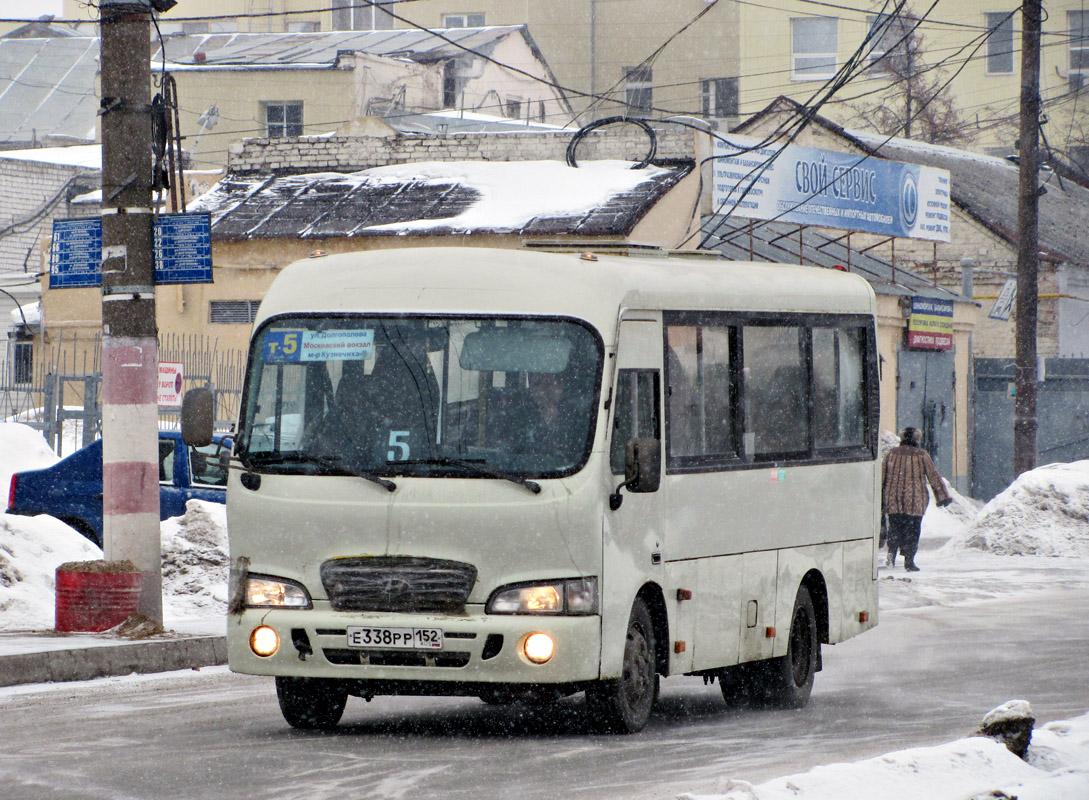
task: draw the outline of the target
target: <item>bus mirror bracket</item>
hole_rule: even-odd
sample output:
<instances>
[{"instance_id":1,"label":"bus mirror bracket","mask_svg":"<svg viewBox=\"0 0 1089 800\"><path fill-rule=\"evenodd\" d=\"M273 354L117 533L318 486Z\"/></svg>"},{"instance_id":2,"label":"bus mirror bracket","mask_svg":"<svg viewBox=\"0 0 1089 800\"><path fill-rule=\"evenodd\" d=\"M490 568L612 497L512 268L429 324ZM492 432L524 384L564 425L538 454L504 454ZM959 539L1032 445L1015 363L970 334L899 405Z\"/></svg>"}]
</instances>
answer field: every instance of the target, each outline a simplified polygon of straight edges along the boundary
<instances>
[{"instance_id":1,"label":"bus mirror bracket","mask_svg":"<svg viewBox=\"0 0 1089 800\"><path fill-rule=\"evenodd\" d=\"M214 424L214 395L208 387L196 387L187 391L183 397L181 417L182 438L186 445L199 447L209 445L213 440Z\"/></svg>"},{"instance_id":2,"label":"bus mirror bracket","mask_svg":"<svg viewBox=\"0 0 1089 800\"><path fill-rule=\"evenodd\" d=\"M622 503L621 489L626 489L632 493L646 493L655 492L659 489L661 477L661 442L654 438L632 438L626 443L625 454L625 479L609 497L609 508L614 511L619 509Z\"/></svg>"}]
</instances>

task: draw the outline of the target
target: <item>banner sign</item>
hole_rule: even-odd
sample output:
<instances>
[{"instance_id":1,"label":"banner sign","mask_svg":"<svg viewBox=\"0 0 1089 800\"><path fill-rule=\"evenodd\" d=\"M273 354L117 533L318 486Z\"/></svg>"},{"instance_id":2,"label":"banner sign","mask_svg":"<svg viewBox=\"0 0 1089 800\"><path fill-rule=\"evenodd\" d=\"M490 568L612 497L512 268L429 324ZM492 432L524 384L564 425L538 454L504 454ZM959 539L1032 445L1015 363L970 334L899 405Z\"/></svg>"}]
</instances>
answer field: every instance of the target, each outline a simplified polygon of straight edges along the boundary
<instances>
[{"instance_id":1,"label":"banner sign","mask_svg":"<svg viewBox=\"0 0 1089 800\"><path fill-rule=\"evenodd\" d=\"M211 249L210 214L169 214L156 217L153 224L154 284L213 283ZM101 218L57 219L53 221L53 241L51 250L49 288L101 286L102 234Z\"/></svg>"},{"instance_id":2,"label":"banner sign","mask_svg":"<svg viewBox=\"0 0 1089 800\"><path fill-rule=\"evenodd\" d=\"M716 213L727 213L746 218L768 220L946 242L950 241L950 173L946 170L854 154L792 145L770 145L758 148L759 139L730 135L714 139L712 198Z\"/></svg>"},{"instance_id":3,"label":"banner sign","mask_svg":"<svg viewBox=\"0 0 1089 800\"><path fill-rule=\"evenodd\" d=\"M181 408L182 403L183 389L183 362L159 362L158 367L157 392L157 403L160 408L169 409Z\"/></svg>"},{"instance_id":4,"label":"banner sign","mask_svg":"<svg viewBox=\"0 0 1089 800\"><path fill-rule=\"evenodd\" d=\"M908 321L907 344L909 348L940 350L951 350L953 346L953 320L954 308L952 300L912 297L911 302L911 313Z\"/></svg>"}]
</instances>

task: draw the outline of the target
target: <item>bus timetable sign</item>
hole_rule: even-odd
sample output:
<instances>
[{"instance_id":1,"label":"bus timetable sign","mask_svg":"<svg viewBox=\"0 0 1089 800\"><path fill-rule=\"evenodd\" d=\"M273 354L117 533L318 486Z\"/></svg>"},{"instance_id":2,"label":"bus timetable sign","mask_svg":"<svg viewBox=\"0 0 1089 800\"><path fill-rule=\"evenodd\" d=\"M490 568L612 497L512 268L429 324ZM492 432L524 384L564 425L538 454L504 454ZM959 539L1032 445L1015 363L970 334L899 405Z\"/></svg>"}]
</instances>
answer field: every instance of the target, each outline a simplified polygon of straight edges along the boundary
<instances>
[{"instance_id":1,"label":"bus timetable sign","mask_svg":"<svg viewBox=\"0 0 1089 800\"><path fill-rule=\"evenodd\" d=\"M213 283L211 249L210 218L208 214L169 214L156 217L153 226L154 284ZM51 289L96 286L101 286L102 227L100 218L54 220L49 283Z\"/></svg>"}]
</instances>

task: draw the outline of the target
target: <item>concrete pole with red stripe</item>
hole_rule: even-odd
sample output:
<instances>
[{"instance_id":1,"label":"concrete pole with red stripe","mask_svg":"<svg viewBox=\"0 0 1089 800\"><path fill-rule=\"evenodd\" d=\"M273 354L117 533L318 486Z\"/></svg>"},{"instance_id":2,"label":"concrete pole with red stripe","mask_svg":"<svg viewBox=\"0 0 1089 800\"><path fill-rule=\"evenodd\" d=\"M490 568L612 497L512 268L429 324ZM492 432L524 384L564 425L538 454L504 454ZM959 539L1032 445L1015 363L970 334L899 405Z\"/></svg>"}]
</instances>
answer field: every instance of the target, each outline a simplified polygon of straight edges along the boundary
<instances>
[{"instance_id":1,"label":"concrete pole with red stripe","mask_svg":"<svg viewBox=\"0 0 1089 800\"><path fill-rule=\"evenodd\" d=\"M103 469L104 555L107 560L131 560L143 575L138 611L162 625L161 552L159 518L158 421L156 400L157 354L152 231L152 121L150 101L150 6L141 0L101 0L101 14L102 236L103 406L102 415Z\"/></svg>"}]
</instances>

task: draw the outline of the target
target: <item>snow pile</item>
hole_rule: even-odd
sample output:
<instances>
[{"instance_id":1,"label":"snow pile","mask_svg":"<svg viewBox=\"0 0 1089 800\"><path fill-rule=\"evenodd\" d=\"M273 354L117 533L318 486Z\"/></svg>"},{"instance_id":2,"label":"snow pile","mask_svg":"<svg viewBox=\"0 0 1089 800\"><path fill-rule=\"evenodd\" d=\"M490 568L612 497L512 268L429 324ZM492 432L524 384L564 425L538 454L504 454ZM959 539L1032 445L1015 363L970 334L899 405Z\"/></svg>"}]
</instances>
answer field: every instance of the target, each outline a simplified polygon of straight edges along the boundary
<instances>
[{"instance_id":1,"label":"snow pile","mask_svg":"<svg viewBox=\"0 0 1089 800\"><path fill-rule=\"evenodd\" d=\"M50 516L26 517L3 514L0 518L0 630L26 630L50 628L54 626L55 569L63 562L101 559L102 554L99 548L69 526Z\"/></svg>"},{"instance_id":2,"label":"snow pile","mask_svg":"<svg viewBox=\"0 0 1089 800\"><path fill-rule=\"evenodd\" d=\"M65 524L47 515L32 517L0 515L0 630L36 630L53 628L54 623L56 567L65 562L102 559L102 550ZM161 522L162 540L164 613L173 618L206 618L226 616L228 557L225 505L190 499L184 515Z\"/></svg>"},{"instance_id":3,"label":"snow pile","mask_svg":"<svg viewBox=\"0 0 1089 800\"><path fill-rule=\"evenodd\" d=\"M59 460L40 432L27 425L14 422L1 422L0 427L0 489L4 491L3 501L6 507L8 490L12 474L22 471L50 467Z\"/></svg>"},{"instance_id":4,"label":"snow pile","mask_svg":"<svg viewBox=\"0 0 1089 800\"><path fill-rule=\"evenodd\" d=\"M1000 744L986 737L972 737L933 747L903 750L859 762L821 766L800 774L777 778L759 785L733 779L725 784L721 795L680 795L686 800L840 800L853 797L880 798L884 800L949 800L1015 798L1019 800L1083 800L1089 796L1089 714L1071 720L1054 722L1035 730L1026 762L1021 760Z\"/></svg>"},{"instance_id":5,"label":"snow pile","mask_svg":"<svg viewBox=\"0 0 1089 800\"><path fill-rule=\"evenodd\" d=\"M1023 473L1004 491L984 506L972 522L957 536L953 537L946 547L957 550L974 549L1002 555L1031 555L1081 557L1089 556L1089 460L1064 464L1052 464Z\"/></svg>"},{"instance_id":6,"label":"snow pile","mask_svg":"<svg viewBox=\"0 0 1089 800\"><path fill-rule=\"evenodd\" d=\"M229 559L226 522L226 508L224 504L189 499L184 515L163 521L161 525L163 560L163 591L166 610L179 617L224 616L226 612Z\"/></svg>"}]
</instances>

